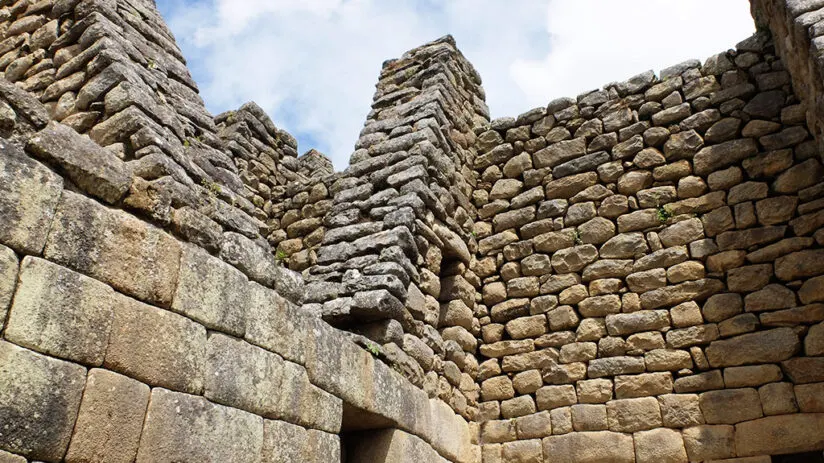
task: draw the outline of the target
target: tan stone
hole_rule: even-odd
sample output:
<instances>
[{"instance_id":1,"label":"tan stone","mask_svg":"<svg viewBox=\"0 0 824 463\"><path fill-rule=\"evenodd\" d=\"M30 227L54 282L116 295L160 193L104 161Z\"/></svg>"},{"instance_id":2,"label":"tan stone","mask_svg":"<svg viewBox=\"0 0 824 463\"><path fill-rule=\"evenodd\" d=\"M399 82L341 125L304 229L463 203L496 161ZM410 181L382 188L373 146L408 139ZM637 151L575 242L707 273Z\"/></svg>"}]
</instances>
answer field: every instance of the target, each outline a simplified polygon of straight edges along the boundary
<instances>
[{"instance_id":1,"label":"tan stone","mask_svg":"<svg viewBox=\"0 0 824 463\"><path fill-rule=\"evenodd\" d=\"M66 457L66 462L100 461L113 462L132 462L136 456L144 419L149 401L150 389L146 385L115 373L100 369L93 369L89 373L74 432Z\"/></svg>"},{"instance_id":2,"label":"tan stone","mask_svg":"<svg viewBox=\"0 0 824 463\"><path fill-rule=\"evenodd\" d=\"M524 317L515 319L506 323L506 330L512 339L520 339L537 337L547 332L547 318L543 315L534 315L536 316Z\"/></svg>"},{"instance_id":3,"label":"tan stone","mask_svg":"<svg viewBox=\"0 0 824 463\"><path fill-rule=\"evenodd\" d=\"M764 415L775 415L791 413L797 413L799 408L794 395L793 384L786 382L773 382L765 385L759 388L758 392L761 400Z\"/></svg>"},{"instance_id":4,"label":"tan stone","mask_svg":"<svg viewBox=\"0 0 824 463\"><path fill-rule=\"evenodd\" d=\"M547 437L543 441L543 451L546 463L635 463L635 455L632 437L628 435L609 431L600 431L598 432L586 432Z\"/></svg>"},{"instance_id":5,"label":"tan stone","mask_svg":"<svg viewBox=\"0 0 824 463\"><path fill-rule=\"evenodd\" d=\"M802 286L798 291L798 296L803 304L807 304L824 301L824 276L818 276L820 277L811 278L805 281Z\"/></svg>"},{"instance_id":6,"label":"tan stone","mask_svg":"<svg viewBox=\"0 0 824 463\"><path fill-rule=\"evenodd\" d=\"M7 312L10 305L17 281L19 263L14 251L4 246L0 245L0 331L5 325Z\"/></svg>"},{"instance_id":7,"label":"tan stone","mask_svg":"<svg viewBox=\"0 0 824 463\"><path fill-rule=\"evenodd\" d=\"M542 375L545 383L550 384L570 384L581 379L584 379L587 375L587 365L583 362L577 362L575 363L550 365L550 366L542 371Z\"/></svg>"},{"instance_id":8,"label":"tan stone","mask_svg":"<svg viewBox=\"0 0 824 463\"><path fill-rule=\"evenodd\" d=\"M824 357L798 357L785 361L781 363L782 369L790 381L796 384L810 383L815 382L820 382L824 381Z\"/></svg>"},{"instance_id":9,"label":"tan stone","mask_svg":"<svg viewBox=\"0 0 824 463\"><path fill-rule=\"evenodd\" d=\"M44 256L51 261L64 265L112 286L116 289L142 300L165 307L169 306L177 283L180 260L180 245L176 240L164 232L126 213L105 208L90 199L65 191L59 207L44 250Z\"/></svg>"},{"instance_id":10,"label":"tan stone","mask_svg":"<svg viewBox=\"0 0 824 463\"><path fill-rule=\"evenodd\" d=\"M41 355L4 341L0 341L0 415L3 431L0 435L0 447L33 460L56 462L62 459L69 445L86 381L86 370L79 365Z\"/></svg>"},{"instance_id":11,"label":"tan stone","mask_svg":"<svg viewBox=\"0 0 824 463\"><path fill-rule=\"evenodd\" d=\"M587 372L590 378L596 378L626 374L630 374L643 373L645 369L644 363L644 359L639 357L621 356L619 357L601 358L590 361Z\"/></svg>"},{"instance_id":12,"label":"tan stone","mask_svg":"<svg viewBox=\"0 0 824 463\"><path fill-rule=\"evenodd\" d=\"M719 337L719 333L717 325L713 324L699 325L681 329L672 330L667 333L666 338L668 347L675 348L681 348L711 343Z\"/></svg>"},{"instance_id":13,"label":"tan stone","mask_svg":"<svg viewBox=\"0 0 824 463\"><path fill-rule=\"evenodd\" d=\"M705 423L699 404L699 396L695 394L667 394L658 397L664 427L682 428Z\"/></svg>"},{"instance_id":14,"label":"tan stone","mask_svg":"<svg viewBox=\"0 0 824 463\"><path fill-rule=\"evenodd\" d=\"M563 305L570 305L577 304L587 298L589 294L586 286L581 284L577 284L563 290L558 296L558 302Z\"/></svg>"},{"instance_id":15,"label":"tan stone","mask_svg":"<svg viewBox=\"0 0 824 463\"><path fill-rule=\"evenodd\" d=\"M627 276L627 284L630 290L638 293L642 293L666 286L667 282L666 277L666 270L661 268L657 268L640 272L637 272Z\"/></svg>"},{"instance_id":16,"label":"tan stone","mask_svg":"<svg viewBox=\"0 0 824 463\"><path fill-rule=\"evenodd\" d=\"M510 399L501 401L501 414L503 418L514 418L533 414L537 412L535 403L532 397L528 395L523 395Z\"/></svg>"},{"instance_id":17,"label":"tan stone","mask_svg":"<svg viewBox=\"0 0 824 463\"><path fill-rule=\"evenodd\" d=\"M789 358L799 350L800 344L798 337L790 328L778 328L771 330L742 335L731 339L712 342L706 350L707 357L712 367L737 366L752 363L775 363Z\"/></svg>"},{"instance_id":18,"label":"tan stone","mask_svg":"<svg viewBox=\"0 0 824 463\"><path fill-rule=\"evenodd\" d=\"M512 380L514 389L520 394L530 394L536 392L541 387L543 383L540 371L538 370L528 370L515 375Z\"/></svg>"},{"instance_id":19,"label":"tan stone","mask_svg":"<svg viewBox=\"0 0 824 463\"><path fill-rule=\"evenodd\" d=\"M670 309L670 316L673 326L677 328L681 328L698 325L704 323L700 307L693 301L688 301Z\"/></svg>"},{"instance_id":20,"label":"tan stone","mask_svg":"<svg viewBox=\"0 0 824 463\"><path fill-rule=\"evenodd\" d=\"M669 327L670 323L668 311L664 310L650 311L652 310L644 310L636 312L621 314L606 315L606 323L607 331L612 335L625 335L645 331L659 330Z\"/></svg>"},{"instance_id":21,"label":"tan stone","mask_svg":"<svg viewBox=\"0 0 824 463\"><path fill-rule=\"evenodd\" d=\"M576 331L576 340L581 342L596 341L600 340L603 337L607 336L607 332L604 319L602 318L586 318L578 325L578 329Z\"/></svg>"},{"instance_id":22,"label":"tan stone","mask_svg":"<svg viewBox=\"0 0 824 463\"><path fill-rule=\"evenodd\" d=\"M699 280L686 282L653 290L640 295L642 307L646 309L655 309L666 306L673 306L691 300L701 301L724 289L724 284L718 280L712 279Z\"/></svg>"},{"instance_id":23,"label":"tan stone","mask_svg":"<svg viewBox=\"0 0 824 463\"><path fill-rule=\"evenodd\" d=\"M692 368L693 364L690 354L684 350L664 349L655 349L644 354L647 371L675 371Z\"/></svg>"},{"instance_id":24,"label":"tan stone","mask_svg":"<svg viewBox=\"0 0 824 463\"><path fill-rule=\"evenodd\" d=\"M515 391L512 385L512 381L507 376L501 376L489 379L481 383L481 395L484 401L493 400L503 400L513 398L515 394Z\"/></svg>"},{"instance_id":25,"label":"tan stone","mask_svg":"<svg viewBox=\"0 0 824 463\"><path fill-rule=\"evenodd\" d=\"M257 461L263 442L263 419L250 413L209 402L203 398L156 388L152 392L136 462L145 463L160 461L221 461L232 462Z\"/></svg>"},{"instance_id":26,"label":"tan stone","mask_svg":"<svg viewBox=\"0 0 824 463\"><path fill-rule=\"evenodd\" d=\"M597 358L597 345L593 342L582 342L580 343L573 343L562 346L560 351L559 360L562 363L569 363L587 361Z\"/></svg>"},{"instance_id":27,"label":"tan stone","mask_svg":"<svg viewBox=\"0 0 824 463\"><path fill-rule=\"evenodd\" d=\"M804 350L807 356L824 356L824 323L820 323L811 327L810 328L804 340Z\"/></svg>"},{"instance_id":28,"label":"tan stone","mask_svg":"<svg viewBox=\"0 0 824 463\"><path fill-rule=\"evenodd\" d=\"M617 399L621 399L641 397L654 396L671 393L673 388L673 381L671 373L667 372L662 372L658 373L649 373L637 375L615 377L615 394Z\"/></svg>"},{"instance_id":29,"label":"tan stone","mask_svg":"<svg viewBox=\"0 0 824 463\"><path fill-rule=\"evenodd\" d=\"M536 391L536 397L539 410L552 410L558 408L575 404L578 400L576 396L576 391L574 386L570 385L552 385L542 387Z\"/></svg>"},{"instance_id":30,"label":"tan stone","mask_svg":"<svg viewBox=\"0 0 824 463\"><path fill-rule=\"evenodd\" d=\"M22 261L19 287L11 310L5 335L7 339L20 345L50 355L93 366L100 365L103 361L114 316L115 295L111 288L93 279L41 259L27 257Z\"/></svg>"},{"instance_id":31,"label":"tan stone","mask_svg":"<svg viewBox=\"0 0 824 463\"><path fill-rule=\"evenodd\" d=\"M43 249L63 188L63 179L46 167L30 158L4 138L0 143L0 214L3 218L3 225L0 229L0 242L22 253L38 255Z\"/></svg>"},{"instance_id":32,"label":"tan stone","mask_svg":"<svg viewBox=\"0 0 824 463\"><path fill-rule=\"evenodd\" d=\"M119 296L115 308L115 315L104 363L106 368L125 374L153 386L159 386L196 394L201 392L203 385L204 364L206 344L206 329L186 318L168 311L143 304L124 296Z\"/></svg>"},{"instance_id":33,"label":"tan stone","mask_svg":"<svg viewBox=\"0 0 824 463\"><path fill-rule=\"evenodd\" d=\"M515 442L503 443L503 457L505 462L520 463L543 463L542 450L542 444L540 439L533 439L529 440L523 440Z\"/></svg>"},{"instance_id":34,"label":"tan stone","mask_svg":"<svg viewBox=\"0 0 824 463\"><path fill-rule=\"evenodd\" d=\"M27 461L24 457L0 450L0 463L27 463Z\"/></svg>"},{"instance_id":35,"label":"tan stone","mask_svg":"<svg viewBox=\"0 0 824 463\"><path fill-rule=\"evenodd\" d=\"M814 250L807 250L795 252L783 257L778 258L775 263L775 275L784 282L806 277L813 277L824 273L824 250L820 249Z\"/></svg>"},{"instance_id":36,"label":"tan stone","mask_svg":"<svg viewBox=\"0 0 824 463\"><path fill-rule=\"evenodd\" d=\"M824 383L813 383L811 384L807 384L795 385L794 389L794 393L798 406L803 413L824 413Z\"/></svg>"},{"instance_id":37,"label":"tan stone","mask_svg":"<svg viewBox=\"0 0 824 463\"><path fill-rule=\"evenodd\" d=\"M590 379L576 382L576 389L579 403L605 403L613 398L613 384L612 380L606 379Z\"/></svg>"},{"instance_id":38,"label":"tan stone","mask_svg":"<svg viewBox=\"0 0 824 463\"><path fill-rule=\"evenodd\" d=\"M614 400L606 403L608 415L609 427L610 431L625 432L633 432L650 429L662 426L662 419L659 405L657 399L650 397L637 398Z\"/></svg>"},{"instance_id":39,"label":"tan stone","mask_svg":"<svg viewBox=\"0 0 824 463\"><path fill-rule=\"evenodd\" d=\"M780 381L783 376L779 365L755 365L751 366L731 367L724 369L724 380L726 388L753 387L776 381Z\"/></svg>"},{"instance_id":40,"label":"tan stone","mask_svg":"<svg viewBox=\"0 0 824 463\"><path fill-rule=\"evenodd\" d=\"M683 430L683 437L687 453L690 461L703 461L717 459L729 458L735 456L735 444L734 440L735 432L735 428L730 425L702 425L687 428Z\"/></svg>"},{"instance_id":41,"label":"tan stone","mask_svg":"<svg viewBox=\"0 0 824 463\"><path fill-rule=\"evenodd\" d=\"M766 455L797 453L819 450L824 447L824 435L820 432L824 427L824 414L818 413L810 414L796 414L772 416L737 424L735 428L735 448L739 456Z\"/></svg>"},{"instance_id":42,"label":"tan stone","mask_svg":"<svg viewBox=\"0 0 824 463\"><path fill-rule=\"evenodd\" d=\"M633 436L634 440L636 459L636 463L687 463L688 459L681 433L675 430L665 429L656 429L654 430L636 432Z\"/></svg>"},{"instance_id":43,"label":"tan stone","mask_svg":"<svg viewBox=\"0 0 824 463\"><path fill-rule=\"evenodd\" d=\"M578 404L570 406L574 431L595 431L606 430L608 427L606 406L601 404Z\"/></svg>"},{"instance_id":44,"label":"tan stone","mask_svg":"<svg viewBox=\"0 0 824 463\"><path fill-rule=\"evenodd\" d=\"M481 428L481 436L484 443L500 443L513 441L517 439L515 420L492 420L482 423Z\"/></svg>"},{"instance_id":45,"label":"tan stone","mask_svg":"<svg viewBox=\"0 0 824 463\"><path fill-rule=\"evenodd\" d=\"M551 410L550 409L550 414L553 432L554 435L557 435L569 433L573 431L571 412L570 407L563 407Z\"/></svg>"},{"instance_id":46,"label":"tan stone","mask_svg":"<svg viewBox=\"0 0 824 463\"><path fill-rule=\"evenodd\" d=\"M743 311L743 300L740 294L732 293L726 293L724 294L717 294L710 297L704 304L702 311L704 317L708 322L715 323L725 320Z\"/></svg>"},{"instance_id":47,"label":"tan stone","mask_svg":"<svg viewBox=\"0 0 824 463\"><path fill-rule=\"evenodd\" d=\"M763 413L759 396L757 390L750 388L708 391L699 395L701 409L708 424L733 424L762 417Z\"/></svg>"},{"instance_id":48,"label":"tan stone","mask_svg":"<svg viewBox=\"0 0 824 463\"><path fill-rule=\"evenodd\" d=\"M517 433L518 439L527 439L542 438L552 434L550 411L542 411L531 415L520 417L515 419Z\"/></svg>"},{"instance_id":49,"label":"tan stone","mask_svg":"<svg viewBox=\"0 0 824 463\"><path fill-rule=\"evenodd\" d=\"M667 278L669 282L675 284L683 282L696 280L704 278L705 274L704 266L702 263L694 261L687 261L670 267L667 271Z\"/></svg>"},{"instance_id":50,"label":"tan stone","mask_svg":"<svg viewBox=\"0 0 824 463\"><path fill-rule=\"evenodd\" d=\"M706 372L685 376L677 379L674 383L674 389L677 393L698 392L724 388L723 377L720 370L714 370Z\"/></svg>"}]
</instances>

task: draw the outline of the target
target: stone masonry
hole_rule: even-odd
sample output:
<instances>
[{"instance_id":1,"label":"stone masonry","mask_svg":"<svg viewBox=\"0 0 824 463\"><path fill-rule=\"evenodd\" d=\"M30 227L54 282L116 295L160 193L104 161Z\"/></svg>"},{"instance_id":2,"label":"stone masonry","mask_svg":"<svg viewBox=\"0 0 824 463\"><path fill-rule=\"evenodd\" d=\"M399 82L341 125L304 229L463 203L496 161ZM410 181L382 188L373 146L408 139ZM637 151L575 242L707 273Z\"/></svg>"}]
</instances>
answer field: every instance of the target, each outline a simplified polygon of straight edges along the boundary
<instances>
[{"instance_id":1,"label":"stone masonry","mask_svg":"<svg viewBox=\"0 0 824 463\"><path fill-rule=\"evenodd\" d=\"M448 35L383 63L370 111L346 169L335 173L328 158L313 149L300 156L296 141L252 102L214 117L206 110L180 51L152 0L0 0L0 462L442 462L446 463L667 462L769 463L772 456L824 451L824 31L824 0L751 0L758 32L727 52L639 75L511 117L490 120L481 77Z\"/></svg>"}]
</instances>

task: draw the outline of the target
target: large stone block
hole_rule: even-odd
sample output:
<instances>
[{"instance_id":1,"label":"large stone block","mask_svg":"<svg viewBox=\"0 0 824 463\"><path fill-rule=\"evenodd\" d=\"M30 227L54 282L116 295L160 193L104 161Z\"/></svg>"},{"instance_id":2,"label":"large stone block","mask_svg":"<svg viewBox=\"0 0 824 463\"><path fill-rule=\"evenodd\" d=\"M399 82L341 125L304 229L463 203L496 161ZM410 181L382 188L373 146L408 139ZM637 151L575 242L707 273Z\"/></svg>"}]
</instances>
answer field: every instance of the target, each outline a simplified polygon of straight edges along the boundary
<instances>
[{"instance_id":1,"label":"large stone block","mask_svg":"<svg viewBox=\"0 0 824 463\"><path fill-rule=\"evenodd\" d=\"M206 331L204 327L186 318L166 310L155 308L120 295L115 306L115 315L104 363L105 367L135 378L152 386L159 386L181 391L199 394L202 390L206 344Z\"/></svg>"},{"instance_id":2,"label":"large stone block","mask_svg":"<svg viewBox=\"0 0 824 463\"><path fill-rule=\"evenodd\" d=\"M606 431L598 432L579 432L557 436L551 436L543 439L543 454L545 463L635 463L635 454L632 436L625 434Z\"/></svg>"},{"instance_id":3,"label":"large stone block","mask_svg":"<svg viewBox=\"0 0 824 463\"><path fill-rule=\"evenodd\" d=\"M128 190L131 183L131 175L125 163L102 148L86 136L82 136L70 127L52 121L42 130L27 142L26 149L36 157L64 172L74 183L85 191L111 204L116 203Z\"/></svg>"},{"instance_id":4,"label":"large stone block","mask_svg":"<svg viewBox=\"0 0 824 463\"><path fill-rule=\"evenodd\" d=\"M28 257L23 260L20 272L20 282L10 314L5 336L9 340L19 345L50 355L93 366L102 364L114 316L115 294L110 287L93 279L41 259Z\"/></svg>"},{"instance_id":5,"label":"large stone block","mask_svg":"<svg viewBox=\"0 0 824 463\"><path fill-rule=\"evenodd\" d=\"M615 376L615 395L617 399L634 398L640 397L655 396L671 393L673 388L673 383L672 374L668 372L660 372L658 373L649 373L637 375L619 376Z\"/></svg>"},{"instance_id":6,"label":"large stone block","mask_svg":"<svg viewBox=\"0 0 824 463\"><path fill-rule=\"evenodd\" d=\"M788 359L800 350L800 340L791 328L779 328L770 330L741 335L730 339L712 342L706 350L706 355L709 362L713 367L737 366L746 364L775 363Z\"/></svg>"},{"instance_id":7,"label":"large stone block","mask_svg":"<svg viewBox=\"0 0 824 463\"><path fill-rule=\"evenodd\" d=\"M283 362L280 386L280 393L273 398L278 401L274 413L270 412L268 416L274 417L310 428L319 429L327 432L336 433L340 431L342 416L342 400L310 383L307 373L302 366L288 362Z\"/></svg>"},{"instance_id":8,"label":"large stone block","mask_svg":"<svg viewBox=\"0 0 824 463\"><path fill-rule=\"evenodd\" d=\"M701 410L708 424L733 424L762 417L763 413L758 391L750 388L732 389L704 392L699 397Z\"/></svg>"},{"instance_id":9,"label":"large stone block","mask_svg":"<svg viewBox=\"0 0 824 463\"><path fill-rule=\"evenodd\" d=\"M5 325L6 318L8 309L12 299L17 281L19 262L13 250L4 246L0 245L0 331Z\"/></svg>"},{"instance_id":10,"label":"large stone block","mask_svg":"<svg viewBox=\"0 0 824 463\"><path fill-rule=\"evenodd\" d=\"M738 456L789 454L824 450L824 435L821 431L824 427L824 413L801 413L796 414L771 416L735 425L735 446Z\"/></svg>"},{"instance_id":11,"label":"large stone block","mask_svg":"<svg viewBox=\"0 0 824 463\"><path fill-rule=\"evenodd\" d=\"M245 339L252 343L274 352L295 363L301 364L305 363L305 343L311 333L310 317L303 313L272 289L266 288L254 282L249 282L247 289L249 303L246 315L246 326Z\"/></svg>"},{"instance_id":12,"label":"large stone block","mask_svg":"<svg viewBox=\"0 0 824 463\"><path fill-rule=\"evenodd\" d=\"M223 239L220 254L221 259L236 267L245 273L248 277L265 285L271 287L274 282L277 264L274 257L271 252L263 248L250 239L238 233L232 232L227 232L223 234Z\"/></svg>"},{"instance_id":13,"label":"large stone block","mask_svg":"<svg viewBox=\"0 0 824 463\"><path fill-rule=\"evenodd\" d=\"M118 463L130 463L135 459L151 390L146 385L121 375L100 369L93 369L89 373L74 432L65 460L70 463L96 461Z\"/></svg>"},{"instance_id":14,"label":"large stone block","mask_svg":"<svg viewBox=\"0 0 824 463\"><path fill-rule=\"evenodd\" d=\"M315 430L308 430L299 426L280 421L264 421L264 435L260 463L288 463L300 461L310 463L341 463L341 446L339 436Z\"/></svg>"},{"instance_id":15,"label":"large stone block","mask_svg":"<svg viewBox=\"0 0 824 463\"><path fill-rule=\"evenodd\" d=\"M121 291L144 301L166 307L170 304L177 283L180 260L180 244L166 233L126 213L105 208L92 200L70 192L64 192L55 220L48 237L44 254L48 259L76 270L108 284Z\"/></svg>"},{"instance_id":16,"label":"large stone block","mask_svg":"<svg viewBox=\"0 0 824 463\"><path fill-rule=\"evenodd\" d=\"M281 382L283 375L283 360L277 355L243 341L217 333L211 333L208 337L206 352L204 396L214 402L238 408L269 418L277 417L280 393L273 393L273 391L282 391Z\"/></svg>"},{"instance_id":17,"label":"large stone block","mask_svg":"<svg viewBox=\"0 0 824 463\"><path fill-rule=\"evenodd\" d=\"M656 430L642 431L633 434L635 447L636 463L687 463L688 459L681 433L675 430L667 429L654 429Z\"/></svg>"},{"instance_id":18,"label":"large stone block","mask_svg":"<svg viewBox=\"0 0 824 463\"><path fill-rule=\"evenodd\" d=\"M30 459L57 463L62 459L68 446L76 420L86 379L86 370L79 365L43 356L0 340L0 421L3 429L0 433L0 448L22 455Z\"/></svg>"},{"instance_id":19,"label":"large stone block","mask_svg":"<svg viewBox=\"0 0 824 463\"><path fill-rule=\"evenodd\" d=\"M691 461L702 461L729 458L735 456L735 443L734 441L735 429L732 425L701 425L683 429L683 436L688 456Z\"/></svg>"},{"instance_id":20,"label":"large stone block","mask_svg":"<svg viewBox=\"0 0 824 463\"><path fill-rule=\"evenodd\" d=\"M0 225L0 242L24 254L40 254L42 250L63 189L63 179L49 169L25 155L21 150L4 139L0 139L0 215L3 219Z\"/></svg>"},{"instance_id":21,"label":"large stone block","mask_svg":"<svg viewBox=\"0 0 824 463\"><path fill-rule=\"evenodd\" d=\"M136 462L141 463L197 461L202 462L233 462L242 463L259 461L263 440L263 419L247 412L225 406L214 404L201 397L155 388L152 392Z\"/></svg>"},{"instance_id":22,"label":"large stone block","mask_svg":"<svg viewBox=\"0 0 824 463\"><path fill-rule=\"evenodd\" d=\"M704 424L704 420L702 412L700 408L699 399L696 394L668 394L658 397L664 427L682 428L694 425Z\"/></svg>"},{"instance_id":23,"label":"large stone block","mask_svg":"<svg viewBox=\"0 0 824 463\"><path fill-rule=\"evenodd\" d=\"M183 249L180 265L180 278L171 307L173 310L199 322L208 328L234 335L243 336L246 324L246 311L248 303L247 290L247 279L240 271L194 246L186 245Z\"/></svg>"},{"instance_id":24,"label":"large stone block","mask_svg":"<svg viewBox=\"0 0 824 463\"><path fill-rule=\"evenodd\" d=\"M0 463L27 463L27 461L24 457L0 450Z\"/></svg>"},{"instance_id":25,"label":"large stone block","mask_svg":"<svg viewBox=\"0 0 824 463\"><path fill-rule=\"evenodd\" d=\"M651 429L662 426L662 419L658 401L652 397L645 397L643 398L623 399L607 402L607 408L609 427L610 431L625 432L633 432Z\"/></svg>"}]
</instances>

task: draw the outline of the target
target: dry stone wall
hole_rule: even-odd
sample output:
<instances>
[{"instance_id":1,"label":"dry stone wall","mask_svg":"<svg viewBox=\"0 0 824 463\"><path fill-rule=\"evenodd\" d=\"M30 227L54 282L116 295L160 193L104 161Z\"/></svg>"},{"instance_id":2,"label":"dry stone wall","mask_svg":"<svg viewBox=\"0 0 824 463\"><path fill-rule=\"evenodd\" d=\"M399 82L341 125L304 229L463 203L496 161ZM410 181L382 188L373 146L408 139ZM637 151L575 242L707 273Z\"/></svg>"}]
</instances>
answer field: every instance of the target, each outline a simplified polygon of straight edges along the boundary
<instances>
[{"instance_id":1,"label":"dry stone wall","mask_svg":"<svg viewBox=\"0 0 824 463\"><path fill-rule=\"evenodd\" d=\"M824 3L814 0L752 0L759 33L725 53L639 76L511 117L490 121L480 77L448 35L384 63L368 117L346 170L335 174L328 159L313 149L298 157L297 143L252 102L213 118L206 110L171 34L150 0L0 0L0 352L0 461L238 461L648 462L767 463L772 455L824 451L824 196L818 39Z\"/></svg>"},{"instance_id":2,"label":"dry stone wall","mask_svg":"<svg viewBox=\"0 0 824 463\"><path fill-rule=\"evenodd\" d=\"M804 105L793 93L790 76L766 34L756 34L733 50L709 58L706 62L688 61L655 74L648 72L572 99L555 100L532 121L510 118L495 120L478 138L478 187L472 195L480 217L475 225L479 254L473 269L483 279L479 368L481 439L485 461L701 461L822 449L821 431L803 431L808 426L821 427L824 365L820 349L824 293L820 284L823 235L822 168L818 148L807 130Z\"/></svg>"}]
</instances>

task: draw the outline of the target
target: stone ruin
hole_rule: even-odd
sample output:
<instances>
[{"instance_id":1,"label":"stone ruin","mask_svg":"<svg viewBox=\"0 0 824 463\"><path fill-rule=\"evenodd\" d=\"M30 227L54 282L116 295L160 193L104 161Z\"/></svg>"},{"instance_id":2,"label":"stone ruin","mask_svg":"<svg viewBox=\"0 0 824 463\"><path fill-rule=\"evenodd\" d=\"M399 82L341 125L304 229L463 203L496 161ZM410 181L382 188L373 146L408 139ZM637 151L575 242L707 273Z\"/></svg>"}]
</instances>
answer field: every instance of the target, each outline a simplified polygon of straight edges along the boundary
<instances>
[{"instance_id":1,"label":"stone ruin","mask_svg":"<svg viewBox=\"0 0 824 463\"><path fill-rule=\"evenodd\" d=\"M732 462L824 461L824 4L824 0L751 0L758 32L724 53L634 77L512 117L490 120L479 75L447 36L384 63L372 105L346 171L334 173L328 158L314 150L298 157L296 141L253 103L214 117L207 112L176 43L151 0L0 0L0 440L0 462L518 462Z\"/></svg>"}]
</instances>

